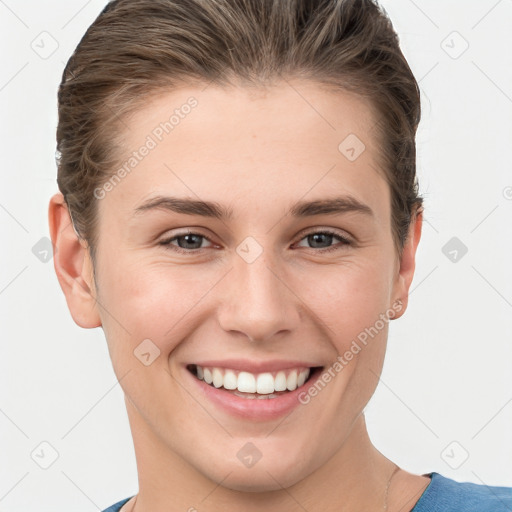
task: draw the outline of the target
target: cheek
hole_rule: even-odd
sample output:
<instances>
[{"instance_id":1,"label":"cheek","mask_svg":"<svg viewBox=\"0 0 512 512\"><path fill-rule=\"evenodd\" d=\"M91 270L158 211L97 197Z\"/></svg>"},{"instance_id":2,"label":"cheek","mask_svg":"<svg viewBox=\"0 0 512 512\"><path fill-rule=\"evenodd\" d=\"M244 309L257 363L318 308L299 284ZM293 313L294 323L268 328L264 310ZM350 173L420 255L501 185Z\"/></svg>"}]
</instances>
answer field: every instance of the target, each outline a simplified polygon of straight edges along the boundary
<instances>
[{"instance_id":1,"label":"cheek","mask_svg":"<svg viewBox=\"0 0 512 512\"><path fill-rule=\"evenodd\" d=\"M383 261L377 257L358 261L347 262L336 266L332 265L326 267L322 270L311 274L307 281L303 280L305 284L299 285L300 294L326 330L326 335L333 340L339 352L346 349L346 345L355 338L365 329L371 327L388 310L391 291L391 283L389 270Z\"/></svg>"},{"instance_id":2,"label":"cheek","mask_svg":"<svg viewBox=\"0 0 512 512\"><path fill-rule=\"evenodd\" d=\"M116 260L116 264L105 268L99 277L100 285L99 301L106 308L102 319L109 343L113 345L121 345L124 351L130 344L132 350L145 339L150 339L158 346L162 354L170 353L192 328L191 320L197 321L197 312L201 311L201 300L215 285L218 280L218 273L212 270L208 272L198 267L185 268L146 261L131 261L127 260Z\"/></svg>"}]
</instances>

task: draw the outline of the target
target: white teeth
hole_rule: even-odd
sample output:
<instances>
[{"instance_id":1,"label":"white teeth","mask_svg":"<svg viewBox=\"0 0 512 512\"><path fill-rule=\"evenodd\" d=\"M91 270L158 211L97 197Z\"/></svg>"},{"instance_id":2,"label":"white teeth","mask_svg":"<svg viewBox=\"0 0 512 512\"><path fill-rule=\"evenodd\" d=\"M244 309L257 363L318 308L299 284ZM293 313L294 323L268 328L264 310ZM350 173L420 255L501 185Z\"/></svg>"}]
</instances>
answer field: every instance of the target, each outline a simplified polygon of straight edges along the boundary
<instances>
[{"instance_id":1,"label":"white teeth","mask_svg":"<svg viewBox=\"0 0 512 512\"><path fill-rule=\"evenodd\" d=\"M278 396L272 393L277 392L292 391L303 385L309 376L310 372L310 368L281 371L274 373L267 372L258 374L253 374L248 372L217 368L204 368L196 365L196 377L217 388L224 387L225 389L234 391L236 395L248 398L274 398Z\"/></svg>"},{"instance_id":2,"label":"white teeth","mask_svg":"<svg viewBox=\"0 0 512 512\"><path fill-rule=\"evenodd\" d=\"M224 375L224 381L223 385L225 389L232 390L233 390L237 389L238 381L237 375L232 371L231 370L227 370Z\"/></svg>"},{"instance_id":3,"label":"white teeth","mask_svg":"<svg viewBox=\"0 0 512 512\"><path fill-rule=\"evenodd\" d=\"M213 385L217 388L221 387L223 384L223 375L219 368L214 368L212 373L213 379Z\"/></svg>"},{"instance_id":4,"label":"white teeth","mask_svg":"<svg viewBox=\"0 0 512 512\"><path fill-rule=\"evenodd\" d=\"M245 394L238 392L240 391L236 391L233 393L237 396L244 398L250 399L254 399L256 398L255 394Z\"/></svg>"},{"instance_id":5,"label":"white teeth","mask_svg":"<svg viewBox=\"0 0 512 512\"><path fill-rule=\"evenodd\" d=\"M241 393L237 391L234 392L235 395L243 398L254 399L259 399L257 400L264 399L271 399L276 398L280 395L272 394L264 394L260 395L256 393L252 394L245 393Z\"/></svg>"},{"instance_id":6,"label":"white teeth","mask_svg":"<svg viewBox=\"0 0 512 512\"><path fill-rule=\"evenodd\" d=\"M285 391L286 389L286 384L287 382L286 375L283 371L279 371L276 376L274 384L275 391Z\"/></svg>"},{"instance_id":7,"label":"white teeth","mask_svg":"<svg viewBox=\"0 0 512 512\"><path fill-rule=\"evenodd\" d=\"M291 391L295 390L297 387L297 372L298 371L294 370L288 375L287 380L287 388L290 392Z\"/></svg>"},{"instance_id":8,"label":"white teeth","mask_svg":"<svg viewBox=\"0 0 512 512\"><path fill-rule=\"evenodd\" d=\"M246 372L240 372L238 376L238 382L237 387L240 392L252 393L256 393L256 380L253 374Z\"/></svg>"},{"instance_id":9,"label":"white teeth","mask_svg":"<svg viewBox=\"0 0 512 512\"><path fill-rule=\"evenodd\" d=\"M204 375L204 380L209 384L211 384L213 381L212 373L211 373L210 369L206 368L203 369Z\"/></svg>"},{"instance_id":10,"label":"white teeth","mask_svg":"<svg viewBox=\"0 0 512 512\"><path fill-rule=\"evenodd\" d=\"M270 394L274 392L274 379L271 373L263 373L258 375L256 383L256 392L260 394Z\"/></svg>"}]
</instances>

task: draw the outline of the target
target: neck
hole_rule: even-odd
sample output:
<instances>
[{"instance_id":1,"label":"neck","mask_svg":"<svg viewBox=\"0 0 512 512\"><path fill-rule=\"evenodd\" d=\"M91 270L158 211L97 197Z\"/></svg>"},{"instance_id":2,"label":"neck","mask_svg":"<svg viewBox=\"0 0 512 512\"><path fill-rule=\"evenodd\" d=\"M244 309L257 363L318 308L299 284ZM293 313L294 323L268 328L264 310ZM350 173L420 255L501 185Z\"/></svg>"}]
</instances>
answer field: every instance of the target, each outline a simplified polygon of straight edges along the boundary
<instances>
[{"instance_id":1,"label":"neck","mask_svg":"<svg viewBox=\"0 0 512 512\"><path fill-rule=\"evenodd\" d=\"M229 488L229 474L216 482L207 477L164 444L149 429L131 403L127 401L127 409L134 442L139 480L139 491L136 502L135 512L155 511L177 512L190 511L212 512L220 510L227 512L274 510L287 512L307 510L311 512L368 511L384 511L386 488L395 465L384 456L372 445L368 435L363 414L358 417L343 444L327 463L286 489L275 482L277 490L258 492L243 492Z\"/></svg>"}]
</instances>

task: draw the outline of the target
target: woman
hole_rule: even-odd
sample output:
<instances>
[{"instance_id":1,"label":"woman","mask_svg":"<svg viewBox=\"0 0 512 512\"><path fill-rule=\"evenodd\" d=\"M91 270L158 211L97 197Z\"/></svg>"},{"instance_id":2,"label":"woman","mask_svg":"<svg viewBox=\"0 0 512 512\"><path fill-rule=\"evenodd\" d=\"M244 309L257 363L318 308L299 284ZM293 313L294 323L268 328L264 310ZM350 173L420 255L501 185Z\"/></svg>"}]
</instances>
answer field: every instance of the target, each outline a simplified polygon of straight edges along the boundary
<instances>
[{"instance_id":1,"label":"woman","mask_svg":"<svg viewBox=\"0 0 512 512\"><path fill-rule=\"evenodd\" d=\"M398 39L385 12L370 0L309 1L305 0L121 0L110 2L86 33L66 67L59 92L59 192L50 201L49 218L56 272L75 323L83 327L103 327L115 373L124 391L137 460L139 493L112 506L107 511L248 511L273 510L503 511L512 509L512 489L456 482L437 473L417 475L397 466L371 445L362 411L375 391L384 360L389 322L405 313L421 230L423 208L415 173L415 136L420 117L419 87L399 47Z\"/></svg>"}]
</instances>

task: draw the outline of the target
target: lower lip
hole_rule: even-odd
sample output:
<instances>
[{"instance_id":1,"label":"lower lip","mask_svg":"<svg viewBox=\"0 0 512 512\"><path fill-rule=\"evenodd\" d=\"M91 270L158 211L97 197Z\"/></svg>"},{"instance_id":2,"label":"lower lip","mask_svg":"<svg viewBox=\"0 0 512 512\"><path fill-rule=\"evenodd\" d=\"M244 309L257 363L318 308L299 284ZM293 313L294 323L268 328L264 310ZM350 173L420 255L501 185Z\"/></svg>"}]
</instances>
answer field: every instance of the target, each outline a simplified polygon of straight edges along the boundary
<instances>
[{"instance_id":1,"label":"lower lip","mask_svg":"<svg viewBox=\"0 0 512 512\"><path fill-rule=\"evenodd\" d=\"M316 379L322 370L321 368L316 369L311 375L307 382L293 391L291 391L273 398L264 399L254 398L242 398L223 388L216 388L199 379L192 374L186 367L185 371L209 400L222 409L230 414L239 418L249 419L255 421L259 420L264 421L276 419L288 414L299 405L303 405L299 400L299 395L304 394Z\"/></svg>"}]
</instances>

